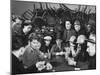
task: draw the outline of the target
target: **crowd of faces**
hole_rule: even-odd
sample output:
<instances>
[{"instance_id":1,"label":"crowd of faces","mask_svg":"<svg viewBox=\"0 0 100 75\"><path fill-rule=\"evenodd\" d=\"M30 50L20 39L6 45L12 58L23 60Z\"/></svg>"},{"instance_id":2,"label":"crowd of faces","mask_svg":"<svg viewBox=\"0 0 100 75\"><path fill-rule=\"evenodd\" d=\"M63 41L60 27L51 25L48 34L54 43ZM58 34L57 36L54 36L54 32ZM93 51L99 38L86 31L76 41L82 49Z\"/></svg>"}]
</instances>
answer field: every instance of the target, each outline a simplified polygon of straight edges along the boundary
<instances>
[{"instance_id":1,"label":"crowd of faces","mask_svg":"<svg viewBox=\"0 0 100 75\"><path fill-rule=\"evenodd\" d=\"M29 45L33 48L37 50L39 50L42 45L41 42L36 39L31 40L33 41L29 41ZM87 47L88 45L87 51L90 56L91 56L95 55L96 51L95 50L95 44L91 43L92 42L87 42ZM32 29L32 25L30 24L26 25L25 24L23 28L22 29L22 30L24 34L28 34L31 30ZM15 21L12 22L12 28L16 25L21 25L22 23L21 19L17 18L16 17ZM70 21L65 21L65 29L68 30L72 29L72 25ZM79 32L81 28L81 24L74 24L74 30L77 32ZM52 37L49 39L43 39L45 43L47 46L51 43ZM95 42L95 34L91 34L90 33L89 38L86 39L90 39ZM63 40L59 39L56 39L55 41L58 46L60 46ZM80 36L79 40L80 42L80 39L83 44L85 39L86 40L85 34L84 36ZM20 51L20 55L23 55L25 51L24 50L26 49L19 49ZM64 48L67 53L71 52L70 51L69 47L66 47ZM91 25L87 25L86 29L89 31L90 31L91 27ZM72 43L75 38L76 40L76 37L74 36L72 37L71 38ZM78 40L77 43L79 43ZM68 55L69 54L65 55L68 56Z\"/></svg>"}]
</instances>

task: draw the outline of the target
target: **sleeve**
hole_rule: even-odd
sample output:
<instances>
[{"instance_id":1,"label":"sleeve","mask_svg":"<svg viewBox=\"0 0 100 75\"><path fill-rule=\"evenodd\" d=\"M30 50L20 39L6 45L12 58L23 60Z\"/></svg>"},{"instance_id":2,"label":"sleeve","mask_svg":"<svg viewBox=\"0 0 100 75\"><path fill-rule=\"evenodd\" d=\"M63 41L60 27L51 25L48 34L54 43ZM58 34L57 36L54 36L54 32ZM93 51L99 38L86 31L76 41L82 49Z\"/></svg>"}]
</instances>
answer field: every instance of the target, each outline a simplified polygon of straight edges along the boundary
<instances>
[{"instance_id":1,"label":"sleeve","mask_svg":"<svg viewBox=\"0 0 100 75\"><path fill-rule=\"evenodd\" d=\"M12 74L22 74L27 72L26 68L25 70L23 64L16 58L13 56L12 57Z\"/></svg>"},{"instance_id":2,"label":"sleeve","mask_svg":"<svg viewBox=\"0 0 100 75\"><path fill-rule=\"evenodd\" d=\"M28 66L28 61L29 63L28 56L29 54L27 49L24 53L23 57L22 58L23 64L27 66Z\"/></svg>"},{"instance_id":3,"label":"sleeve","mask_svg":"<svg viewBox=\"0 0 100 75\"><path fill-rule=\"evenodd\" d=\"M56 51L56 45L53 45L51 49L51 54L54 55L56 54L55 49Z\"/></svg>"}]
</instances>

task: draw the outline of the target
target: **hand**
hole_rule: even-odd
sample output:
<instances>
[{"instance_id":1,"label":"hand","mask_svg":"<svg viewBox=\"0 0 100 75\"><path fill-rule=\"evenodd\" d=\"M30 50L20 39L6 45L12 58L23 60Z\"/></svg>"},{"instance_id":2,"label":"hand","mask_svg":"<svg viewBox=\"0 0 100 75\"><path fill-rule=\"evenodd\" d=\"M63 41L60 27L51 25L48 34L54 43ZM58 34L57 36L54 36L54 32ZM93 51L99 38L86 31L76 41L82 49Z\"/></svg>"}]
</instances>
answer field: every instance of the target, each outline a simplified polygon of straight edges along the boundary
<instances>
[{"instance_id":1,"label":"hand","mask_svg":"<svg viewBox=\"0 0 100 75\"><path fill-rule=\"evenodd\" d=\"M74 65L75 67L76 64L76 60L75 62L73 58L68 58L68 64L70 65Z\"/></svg>"},{"instance_id":2,"label":"hand","mask_svg":"<svg viewBox=\"0 0 100 75\"><path fill-rule=\"evenodd\" d=\"M58 53L61 55L62 55L65 53L63 52Z\"/></svg>"},{"instance_id":3,"label":"hand","mask_svg":"<svg viewBox=\"0 0 100 75\"><path fill-rule=\"evenodd\" d=\"M37 61L36 66L40 72L43 68L44 70L46 66L44 65L45 63L45 61L41 61L39 62L38 63Z\"/></svg>"},{"instance_id":4,"label":"hand","mask_svg":"<svg viewBox=\"0 0 100 75\"><path fill-rule=\"evenodd\" d=\"M57 51L56 55L60 55Z\"/></svg>"},{"instance_id":5,"label":"hand","mask_svg":"<svg viewBox=\"0 0 100 75\"><path fill-rule=\"evenodd\" d=\"M51 70L53 68L51 64L49 63L46 64L46 69L49 70Z\"/></svg>"}]
</instances>

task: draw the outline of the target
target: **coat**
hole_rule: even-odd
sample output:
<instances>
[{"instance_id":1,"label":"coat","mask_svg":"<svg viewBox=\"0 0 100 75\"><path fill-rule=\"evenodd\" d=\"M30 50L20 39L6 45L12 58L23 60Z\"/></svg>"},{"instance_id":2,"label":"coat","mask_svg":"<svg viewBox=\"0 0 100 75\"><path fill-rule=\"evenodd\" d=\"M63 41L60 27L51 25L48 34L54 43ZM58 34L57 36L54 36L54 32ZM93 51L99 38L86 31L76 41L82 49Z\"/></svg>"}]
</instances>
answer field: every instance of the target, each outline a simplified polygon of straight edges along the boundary
<instances>
[{"instance_id":1,"label":"coat","mask_svg":"<svg viewBox=\"0 0 100 75\"><path fill-rule=\"evenodd\" d=\"M29 46L28 46L25 51L22 57L23 64L27 67L29 67L36 64L40 59L41 61L42 55L41 57L41 52L32 48Z\"/></svg>"},{"instance_id":2,"label":"coat","mask_svg":"<svg viewBox=\"0 0 100 75\"><path fill-rule=\"evenodd\" d=\"M63 40L66 42L68 42L70 38L70 37L75 35L75 31L73 29L67 30L65 28L63 35Z\"/></svg>"}]
</instances>

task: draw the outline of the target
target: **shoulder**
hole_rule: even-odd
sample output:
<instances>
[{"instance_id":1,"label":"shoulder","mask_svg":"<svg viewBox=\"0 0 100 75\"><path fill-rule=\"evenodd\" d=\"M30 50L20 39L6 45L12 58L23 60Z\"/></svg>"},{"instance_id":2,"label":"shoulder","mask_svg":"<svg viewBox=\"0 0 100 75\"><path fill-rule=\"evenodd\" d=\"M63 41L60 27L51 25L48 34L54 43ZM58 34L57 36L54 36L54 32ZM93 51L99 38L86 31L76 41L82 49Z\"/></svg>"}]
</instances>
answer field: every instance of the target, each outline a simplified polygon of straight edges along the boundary
<instances>
[{"instance_id":1,"label":"shoulder","mask_svg":"<svg viewBox=\"0 0 100 75\"><path fill-rule=\"evenodd\" d=\"M54 44L53 46L52 44L52 49L56 48L56 44Z\"/></svg>"}]
</instances>

